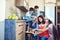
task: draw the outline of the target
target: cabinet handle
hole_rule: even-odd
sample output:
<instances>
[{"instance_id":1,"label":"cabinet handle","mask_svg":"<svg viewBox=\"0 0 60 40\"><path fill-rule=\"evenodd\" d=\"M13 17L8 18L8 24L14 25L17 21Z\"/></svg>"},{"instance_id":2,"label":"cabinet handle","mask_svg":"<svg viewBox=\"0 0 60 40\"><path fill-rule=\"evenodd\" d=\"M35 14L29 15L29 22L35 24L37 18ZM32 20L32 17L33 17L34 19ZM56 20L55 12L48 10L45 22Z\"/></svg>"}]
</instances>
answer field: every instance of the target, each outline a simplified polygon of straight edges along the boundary
<instances>
[{"instance_id":1,"label":"cabinet handle","mask_svg":"<svg viewBox=\"0 0 60 40\"><path fill-rule=\"evenodd\" d=\"M19 27L24 25L22 24L20 25L19 26Z\"/></svg>"},{"instance_id":2,"label":"cabinet handle","mask_svg":"<svg viewBox=\"0 0 60 40\"><path fill-rule=\"evenodd\" d=\"M18 34L19 35L23 33L23 32L23 31Z\"/></svg>"}]
</instances>

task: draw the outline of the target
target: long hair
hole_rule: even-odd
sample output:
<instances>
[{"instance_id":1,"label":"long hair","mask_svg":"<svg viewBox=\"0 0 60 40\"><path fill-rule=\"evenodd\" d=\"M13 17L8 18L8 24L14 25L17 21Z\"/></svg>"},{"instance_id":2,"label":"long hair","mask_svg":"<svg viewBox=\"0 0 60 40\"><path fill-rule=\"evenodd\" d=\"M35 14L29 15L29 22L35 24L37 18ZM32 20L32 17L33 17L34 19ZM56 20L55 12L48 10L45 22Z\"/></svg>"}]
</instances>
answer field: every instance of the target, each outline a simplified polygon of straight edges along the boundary
<instances>
[{"instance_id":1,"label":"long hair","mask_svg":"<svg viewBox=\"0 0 60 40\"><path fill-rule=\"evenodd\" d=\"M52 21L50 20L47 21L49 22L47 23L52 24Z\"/></svg>"},{"instance_id":2,"label":"long hair","mask_svg":"<svg viewBox=\"0 0 60 40\"><path fill-rule=\"evenodd\" d=\"M38 24L42 24L41 23L45 24L45 19L43 15L39 15L41 16L38 16ZM39 18L42 18L42 22L39 21Z\"/></svg>"},{"instance_id":3,"label":"long hair","mask_svg":"<svg viewBox=\"0 0 60 40\"><path fill-rule=\"evenodd\" d=\"M51 24L53 24L51 20L49 19L48 18L48 23L47 27Z\"/></svg>"}]
</instances>

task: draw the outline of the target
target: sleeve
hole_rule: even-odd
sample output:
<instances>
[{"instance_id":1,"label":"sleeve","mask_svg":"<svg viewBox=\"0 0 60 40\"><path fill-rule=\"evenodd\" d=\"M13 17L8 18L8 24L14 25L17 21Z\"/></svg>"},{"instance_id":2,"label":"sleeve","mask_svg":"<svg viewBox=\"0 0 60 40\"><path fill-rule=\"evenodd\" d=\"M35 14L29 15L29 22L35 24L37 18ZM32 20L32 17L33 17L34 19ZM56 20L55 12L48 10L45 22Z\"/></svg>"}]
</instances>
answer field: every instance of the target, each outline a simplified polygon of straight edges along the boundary
<instances>
[{"instance_id":1,"label":"sleeve","mask_svg":"<svg viewBox=\"0 0 60 40\"><path fill-rule=\"evenodd\" d=\"M25 16L29 16L29 12L27 12Z\"/></svg>"},{"instance_id":2,"label":"sleeve","mask_svg":"<svg viewBox=\"0 0 60 40\"><path fill-rule=\"evenodd\" d=\"M52 32L53 28L53 24L50 24L49 27L49 28Z\"/></svg>"},{"instance_id":3,"label":"sleeve","mask_svg":"<svg viewBox=\"0 0 60 40\"><path fill-rule=\"evenodd\" d=\"M37 16L41 15L40 14L40 11L36 12L38 13Z\"/></svg>"}]
</instances>

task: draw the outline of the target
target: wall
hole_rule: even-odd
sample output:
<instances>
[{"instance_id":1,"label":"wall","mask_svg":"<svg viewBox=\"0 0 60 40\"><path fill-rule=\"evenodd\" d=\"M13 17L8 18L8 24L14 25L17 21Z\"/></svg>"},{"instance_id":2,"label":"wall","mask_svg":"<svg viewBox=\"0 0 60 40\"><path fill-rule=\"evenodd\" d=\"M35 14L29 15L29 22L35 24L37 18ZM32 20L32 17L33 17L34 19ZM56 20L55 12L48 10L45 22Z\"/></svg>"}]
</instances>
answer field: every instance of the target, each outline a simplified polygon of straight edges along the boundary
<instances>
[{"instance_id":1,"label":"wall","mask_svg":"<svg viewBox=\"0 0 60 40\"><path fill-rule=\"evenodd\" d=\"M55 4L46 4L45 7L45 17L49 19L54 23L55 21Z\"/></svg>"},{"instance_id":2,"label":"wall","mask_svg":"<svg viewBox=\"0 0 60 40\"><path fill-rule=\"evenodd\" d=\"M12 14L13 13L17 14L20 19L22 15L23 17L24 12L19 9L15 6L15 0L6 0L6 4L5 11L6 9L5 14L5 19L8 19L8 16Z\"/></svg>"},{"instance_id":3,"label":"wall","mask_svg":"<svg viewBox=\"0 0 60 40\"><path fill-rule=\"evenodd\" d=\"M0 40L4 40L4 25L5 13L5 0L0 0Z\"/></svg>"},{"instance_id":4,"label":"wall","mask_svg":"<svg viewBox=\"0 0 60 40\"><path fill-rule=\"evenodd\" d=\"M49 19L54 23L55 21L55 9L56 3L55 5L56 1L57 0L45 0L45 17Z\"/></svg>"},{"instance_id":5,"label":"wall","mask_svg":"<svg viewBox=\"0 0 60 40\"><path fill-rule=\"evenodd\" d=\"M59 2L58 0L57 5L60 6L60 1Z\"/></svg>"},{"instance_id":6,"label":"wall","mask_svg":"<svg viewBox=\"0 0 60 40\"><path fill-rule=\"evenodd\" d=\"M51 2L56 3L56 0L45 0L45 3Z\"/></svg>"},{"instance_id":7,"label":"wall","mask_svg":"<svg viewBox=\"0 0 60 40\"><path fill-rule=\"evenodd\" d=\"M33 6L37 5L39 6L39 10L44 11L44 0L30 0L29 3L29 8L31 7L35 7Z\"/></svg>"},{"instance_id":8,"label":"wall","mask_svg":"<svg viewBox=\"0 0 60 40\"><path fill-rule=\"evenodd\" d=\"M11 13L12 10L13 12L13 8L15 5L15 0L6 0L6 4L5 11L5 16L6 20Z\"/></svg>"}]
</instances>

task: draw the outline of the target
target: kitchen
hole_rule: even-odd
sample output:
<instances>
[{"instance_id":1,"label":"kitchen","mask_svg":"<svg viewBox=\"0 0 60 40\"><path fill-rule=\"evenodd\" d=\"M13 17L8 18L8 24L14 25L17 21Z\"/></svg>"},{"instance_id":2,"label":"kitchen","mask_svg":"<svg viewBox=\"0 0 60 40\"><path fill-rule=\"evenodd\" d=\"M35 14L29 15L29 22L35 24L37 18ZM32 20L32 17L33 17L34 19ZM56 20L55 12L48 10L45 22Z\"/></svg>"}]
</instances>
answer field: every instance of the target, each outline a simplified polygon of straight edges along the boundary
<instances>
[{"instance_id":1,"label":"kitchen","mask_svg":"<svg viewBox=\"0 0 60 40\"><path fill-rule=\"evenodd\" d=\"M39 6L39 11L40 11L41 15L44 15L46 18L48 18L53 21L54 24L56 24L57 26L59 26L59 23L57 23L58 22L57 16L58 14L57 14L58 12L57 12L58 9L57 9L57 6L60 6L58 2L60 2L55 0L31 0L29 1L29 0L6 0L6 7L5 7L5 27L4 27L5 29L4 29L4 40L25 40L25 38L26 36L25 36L25 30L26 28L25 27L26 26L26 21L25 20L23 20L24 15L25 16L26 13L29 10L30 7L34 7L35 5L38 5ZM58 27L56 27L58 31L60 31L58 30ZM51 14L53 14L51 15ZM48 10L48 11L47 11ZM24 29L24 30L23 30ZM59 33L59 32L58 32ZM21 33L22 33L22 34ZM21 35L20 34L21 34ZM13 35L13 36L12 35ZM20 35L20 36L19 36ZM57 39L57 38L56 39Z\"/></svg>"}]
</instances>

